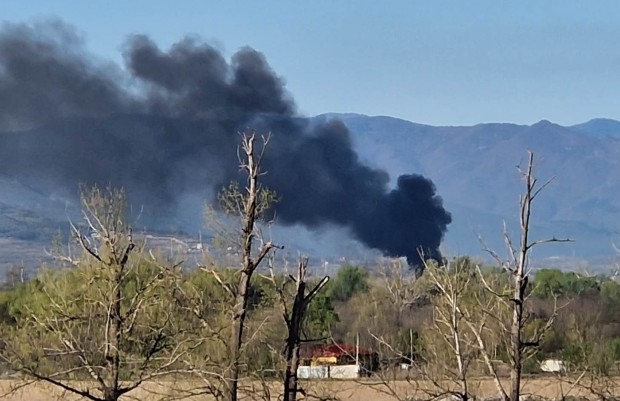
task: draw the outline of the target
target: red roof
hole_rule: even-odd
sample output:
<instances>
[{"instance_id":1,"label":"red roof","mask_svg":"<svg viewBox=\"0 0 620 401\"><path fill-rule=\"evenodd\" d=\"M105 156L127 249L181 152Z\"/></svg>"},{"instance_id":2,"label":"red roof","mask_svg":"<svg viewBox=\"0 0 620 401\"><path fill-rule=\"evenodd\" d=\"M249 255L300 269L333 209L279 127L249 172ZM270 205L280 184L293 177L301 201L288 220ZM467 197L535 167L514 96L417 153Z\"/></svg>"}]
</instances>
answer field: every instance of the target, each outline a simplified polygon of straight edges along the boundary
<instances>
[{"instance_id":1,"label":"red roof","mask_svg":"<svg viewBox=\"0 0 620 401\"><path fill-rule=\"evenodd\" d=\"M302 346L300 352L300 357L305 358L334 357L349 356L356 357L356 346L354 345L342 343L334 343L332 344L319 344L308 346ZM357 350L357 355L371 355L375 353L372 350L359 347Z\"/></svg>"}]
</instances>

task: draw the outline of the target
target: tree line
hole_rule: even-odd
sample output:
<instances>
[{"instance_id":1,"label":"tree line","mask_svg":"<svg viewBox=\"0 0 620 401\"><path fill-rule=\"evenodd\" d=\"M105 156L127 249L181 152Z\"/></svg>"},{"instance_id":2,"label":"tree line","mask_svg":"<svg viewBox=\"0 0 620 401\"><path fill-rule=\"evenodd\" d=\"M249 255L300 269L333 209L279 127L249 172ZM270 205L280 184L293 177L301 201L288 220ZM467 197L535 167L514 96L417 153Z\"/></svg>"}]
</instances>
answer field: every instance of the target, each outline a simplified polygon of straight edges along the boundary
<instances>
[{"instance_id":1,"label":"tree line","mask_svg":"<svg viewBox=\"0 0 620 401\"><path fill-rule=\"evenodd\" d=\"M52 249L54 266L43 266L33 278L10 273L0 292L0 356L6 372L18 372L27 384L42 381L92 401L117 401L150 382L167 381L175 397L201 397L233 401L240 398L271 399L269 383L281 382L282 399L291 401L306 393L296 374L303 343L355 342L379 353L380 369L370 374L388 389L397 380L423 380L432 384L428 399L449 395L465 401L475 397L470 381L482 375L492 378L502 401L520 400L523 375L539 372L539 361L550 358L565 361L568 371L578 374L574 386L588 374L591 390L599 395L611 390L607 383L594 389L594 378L611 377L620 358L620 284L611 277L586 275L552 269L533 270L529 265L529 251L536 246L565 239L531 240L529 236L531 205L548 181L540 185L533 174L533 154L521 172L526 184L520 204L521 238L514 242L505 233L510 257L503 261L494 250L487 250L497 263L489 266L468 257L426 263L421 278L400 260L382 259L372 270L345 264L333 277L313 277L308 270L308 258L302 257L289 263L281 262L277 241L267 238L260 228L269 224L269 206L278 195L260 185L261 161L269 137L242 136L240 165L248 180L243 186L231 185L218 196L220 210L227 212L229 219L218 227L219 239L239 255L236 265L228 265L206 253L198 268L188 268L183 261L150 248L146 237L134 232L125 215L127 204L123 190L82 187L83 221L71 223L72 242ZM405 377L399 371L403 365L408 369Z\"/></svg>"}]
</instances>

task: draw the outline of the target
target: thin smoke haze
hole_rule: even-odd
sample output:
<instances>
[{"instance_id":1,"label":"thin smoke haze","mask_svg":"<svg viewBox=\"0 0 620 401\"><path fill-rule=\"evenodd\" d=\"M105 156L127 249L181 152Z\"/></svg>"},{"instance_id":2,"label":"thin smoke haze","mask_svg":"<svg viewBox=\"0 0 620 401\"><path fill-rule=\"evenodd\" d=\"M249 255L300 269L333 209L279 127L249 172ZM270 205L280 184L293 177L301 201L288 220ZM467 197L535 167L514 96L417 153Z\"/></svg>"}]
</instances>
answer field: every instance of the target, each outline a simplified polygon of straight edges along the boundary
<instances>
[{"instance_id":1,"label":"thin smoke haze","mask_svg":"<svg viewBox=\"0 0 620 401\"><path fill-rule=\"evenodd\" d=\"M416 174L399 176L396 189L389 189L387 172L364 165L354 150L350 132L342 122L335 119L316 125L297 113L293 99L261 53L249 47L241 49L228 60L214 47L194 39L184 39L163 51L148 36L130 36L124 47L124 67L96 59L85 49L83 41L73 28L57 20L40 24L5 24L0 33L0 132L1 174L29 182L37 182L75 192L78 183L123 186L133 202L159 214L172 213L183 196L207 196L232 180L239 180L236 151L239 141L238 132L249 128L273 134L266 156L264 184L277 192L282 199L276 206L279 223L302 224L311 228L333 225L348 228L353 237L389 256L406 256L411 264L417 264L419 249L428 257L440 258L439 246L451 218L431 181Z\"/></svg>"}]
</instances>

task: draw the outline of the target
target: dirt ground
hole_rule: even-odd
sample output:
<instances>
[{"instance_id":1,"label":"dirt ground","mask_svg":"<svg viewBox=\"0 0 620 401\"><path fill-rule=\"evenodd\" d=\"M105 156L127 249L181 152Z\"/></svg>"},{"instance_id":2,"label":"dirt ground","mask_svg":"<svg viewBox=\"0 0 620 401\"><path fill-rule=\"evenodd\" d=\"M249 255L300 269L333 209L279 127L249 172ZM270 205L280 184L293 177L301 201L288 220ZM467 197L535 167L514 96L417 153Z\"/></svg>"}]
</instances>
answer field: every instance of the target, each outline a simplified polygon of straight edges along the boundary
<instances>
[{"instance_id":1,"label":"dirt ground","mask_svg":"<svg viewBox=\"0 0 620 401\"><path fill-rule=\"evenodd\" d=\"M346 381L329 380L325 381L304 381L302 385L307 395L299 400L326 400L381 401L415 399L430 399L431 383L420 381L409 382L402 380L386 383L375 380L366 380ZM13 401L47 401L58 400L75 401L84 399L77 396L63 392L44 384L33 384L14 392L10 391L22 383L16 380L0 380L0 400ZM209 395L191 396L185 390L198 388L198 384L169 382L158 384L150 384L125 396L123 400L155 401L171 397L179 401L213 400ZM581 386L572 388L567 379L549 378L525 379L523 393L527 395L531 394L550 400L569 395L596 399L596 397ZM246 394L240 399L247 400L281 400L281 385L275 382L265 385L256 382L245 384ZM479 397L487 397L496 394L493 382L489 379L480 379L472 382L472 392ZM611 392L620 395L620 377Z\"/></svg>"}]
</instances>

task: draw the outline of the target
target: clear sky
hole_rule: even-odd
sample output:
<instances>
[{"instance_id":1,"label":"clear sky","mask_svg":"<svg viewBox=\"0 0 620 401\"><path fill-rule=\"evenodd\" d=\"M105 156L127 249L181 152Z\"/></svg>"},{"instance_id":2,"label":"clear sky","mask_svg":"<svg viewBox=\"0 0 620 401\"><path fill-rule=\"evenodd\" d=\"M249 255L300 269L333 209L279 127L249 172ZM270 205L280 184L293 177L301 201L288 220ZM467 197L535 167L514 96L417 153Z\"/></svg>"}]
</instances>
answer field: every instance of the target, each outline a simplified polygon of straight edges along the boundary
<instances>
[{"instance_id":1,"label":"clear sky","mask_svg":"<svg viewBox=\"0 0 620 401\"><path fill-rule=\"evenodd\" d=\"M247 45L263 52L276 72L284 78L302 114L311 115L327 112L352 112L373 115L388 115L434 125L468 125L484 122L511 122L529 124L545 119L564 125L576 124L597 117L620 119L620 1L509 1L369 0L344 1L328 0L295 1L247 0L228 1L184 0L99 0L1 0L0 19L10 22L26 22L56 17L74 26L84 35L87 47L97 56L122 62L121 50L127 34L146 33L164 49L188 34L195 35L223 50L226 56Z\"/></svg>"}]
</instances>

